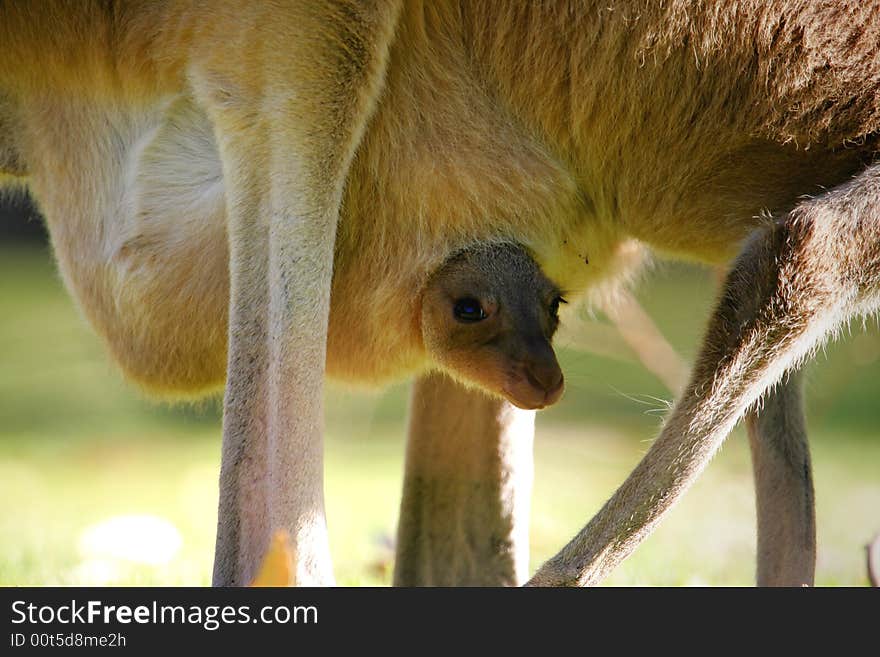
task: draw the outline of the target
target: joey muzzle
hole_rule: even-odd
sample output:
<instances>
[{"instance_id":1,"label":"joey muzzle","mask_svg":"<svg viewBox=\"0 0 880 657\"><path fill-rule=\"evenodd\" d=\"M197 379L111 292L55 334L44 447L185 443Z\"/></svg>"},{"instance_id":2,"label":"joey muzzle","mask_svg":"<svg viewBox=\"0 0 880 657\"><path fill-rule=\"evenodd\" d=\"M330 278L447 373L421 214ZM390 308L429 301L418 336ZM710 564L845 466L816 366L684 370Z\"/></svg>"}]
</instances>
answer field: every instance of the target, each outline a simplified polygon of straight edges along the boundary
<instances>
[{"instance_id":1,"label":"joey muzzle","mask_svg":"<svg viewBox=\"0 0 880 657\"><path fill-rule=\"evenodd\" d=\"M530 410L540 409L553 405L561 398L564 388L564 377L550 343L543 337L537 340L531 340L513 368L504 392L509 401L519 408Z\"/></svg>"}]
</instances>

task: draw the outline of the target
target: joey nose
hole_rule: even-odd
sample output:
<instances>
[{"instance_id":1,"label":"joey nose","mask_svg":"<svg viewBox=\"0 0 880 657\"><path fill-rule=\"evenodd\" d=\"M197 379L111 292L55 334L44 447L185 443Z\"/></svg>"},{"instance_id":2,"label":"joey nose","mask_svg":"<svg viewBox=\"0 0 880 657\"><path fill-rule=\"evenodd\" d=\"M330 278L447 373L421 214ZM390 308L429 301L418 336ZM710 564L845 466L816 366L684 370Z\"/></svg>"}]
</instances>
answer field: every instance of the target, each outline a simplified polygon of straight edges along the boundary
<instances>
[{"instance_id":1,"label":"joey nose","mask_svg":"<svg viewBox=\"0 0 880 657\"><path fill-rule=\"evenodd\" d=\"M564 383L563 374L552 349L545 340L538 348L533 348L529 357L524 364L524 373L531 386L544 393L544 405L550 405L556 402L561 395Z\"/></svg>"},{"instance_id":2,"label":"joey nose","mask_svg":"<svg viewBox=\"0 0 880 657\"><path fill-rule=\"evenodd\" d=\"M544 391L548 398L555 394L560 392L564 382L564 378L561 370L554 358L552 362L542 361L528 363L525 368L525 374L529 381L534 387ZM548 403L551 403L557 399L554 399Z\"/></svg>"}]
</instances>

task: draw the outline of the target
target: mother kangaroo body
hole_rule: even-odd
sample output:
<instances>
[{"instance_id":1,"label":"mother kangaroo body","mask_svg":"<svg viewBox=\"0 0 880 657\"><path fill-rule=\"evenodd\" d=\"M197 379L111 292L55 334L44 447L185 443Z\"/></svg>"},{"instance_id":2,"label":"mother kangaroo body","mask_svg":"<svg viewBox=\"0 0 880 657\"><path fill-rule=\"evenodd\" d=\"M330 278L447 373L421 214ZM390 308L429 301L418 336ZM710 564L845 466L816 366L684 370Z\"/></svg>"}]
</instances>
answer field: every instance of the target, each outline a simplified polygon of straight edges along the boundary
<instances>
[{"instance_id":1,"label":"mother kangaroo body","mask_svg":"<svg viewBox=\"0 0 880 657\"><path fill-rule=\"evenodd\" d=\"M0 172L30 189L46 218L64 282L127 374L159 395L198 396L225 383L223 457L215 583L248 582L275 529L286 529L293 540L298 583L331 583L322 494L321 391L324 373L376 382L425 370L417 313L408 302L447 255L471 243L503 238L526 246L549 278L570 295L604 294L632 276L644 247L704 263L736 261L689 387L642 464L588 527L536 576L534 583L595 583L635 547L701 470L732 426L764 392L843 320L875 309L878 172L873 162L880 119L880 9L875 2L732 2L602 3L568 0L547 3L346 1L257 3L172 0L148 3L0 3ZM811 582L814 534L809 459L801 424L752 421L759 496L759 582ZM491 493L503 535L496 552L508 554L522 541L521 501L500 483ZM473 403L485 442L509 449L509 417L496 400ZM480 399L426 374L416 386L415 417L429 417L425 399ZM444 419L434 416L428 426L413 425L407 476L419 469L419 443L442 441ZM767 408L800 418L797 384L790 380L767 399ZM404 559L430 559L418 528L401 536ZM516 559L504 561L496 581L517 582L523 575ZM502 458L480 466L500 482L514 462ZM401 583L436 581L439 562L429 575ZM426 503L415 495L403 507Z\"/></svg>"}]
</instances>

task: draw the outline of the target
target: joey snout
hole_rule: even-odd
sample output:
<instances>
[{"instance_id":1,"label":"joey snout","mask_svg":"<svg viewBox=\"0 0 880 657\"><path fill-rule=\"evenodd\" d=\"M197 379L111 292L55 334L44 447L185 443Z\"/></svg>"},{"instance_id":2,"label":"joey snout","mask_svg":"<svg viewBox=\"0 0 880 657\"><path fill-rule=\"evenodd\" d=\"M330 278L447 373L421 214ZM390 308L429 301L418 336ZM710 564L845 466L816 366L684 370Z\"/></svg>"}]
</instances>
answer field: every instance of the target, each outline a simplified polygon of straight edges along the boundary
<instances>
[{"instance_id":1,"label":"joey snout","mask_svg":"<svg viewBox=\"0 0 880 657\"><path fill-rule=\"evenodd\" d=\"M564 377L550 342L541 336L523 341L522 344L510 350L507 382L502 389L504 396L517 407L528 410L541 409L556 403L562 395L564 388Z\"/></svg>"}]
</instances>

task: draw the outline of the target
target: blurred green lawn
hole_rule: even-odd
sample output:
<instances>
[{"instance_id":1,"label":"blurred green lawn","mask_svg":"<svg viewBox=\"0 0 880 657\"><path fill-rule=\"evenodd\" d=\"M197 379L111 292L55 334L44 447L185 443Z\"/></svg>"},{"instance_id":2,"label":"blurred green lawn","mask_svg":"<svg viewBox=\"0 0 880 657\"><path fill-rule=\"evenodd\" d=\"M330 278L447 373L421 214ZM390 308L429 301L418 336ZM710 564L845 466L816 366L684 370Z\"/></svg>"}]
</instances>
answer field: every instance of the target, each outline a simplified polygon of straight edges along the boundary
<instances>
[{"instance_id":1,"label":"blurred green lawn","mask_svg":"<svg viewBox=\"0 0 880 657\"><path fill-rule=\"evenodd\" d=\"M119 375L65 293L45 248L0 244L0 585L91 584L204 585L210 581L215 522L220 440L219 410L215 401L194 409L155 405L143 399ZM531 535L532 567L548 557L591 517L637 462L656 433L668 392L638 364L570 351L560 347L568 388L560 405L539 415ZM875 426L880 422L880 336L873 328L827 348L827 356L809 368L808 398L818 504L819 547L818 584L865 585L864 545L880 527L880 443ZM401 488L407 386L373 393L328 388L326 487L332 549L339 584L389 584L391 551ZM607 580L610 585L751 585L754 571L754 501L746 440L738 429L698 483L645 544ZM641 286L639 298L672 342L688 359L692 357L711 304L714 286L708 273L695 268L662 266ZM175 526L183 542L166 563L147 565L102 552L84 539L87 528L108 518L132 514L156 515Z\"/></svg>"}]
</instances>

